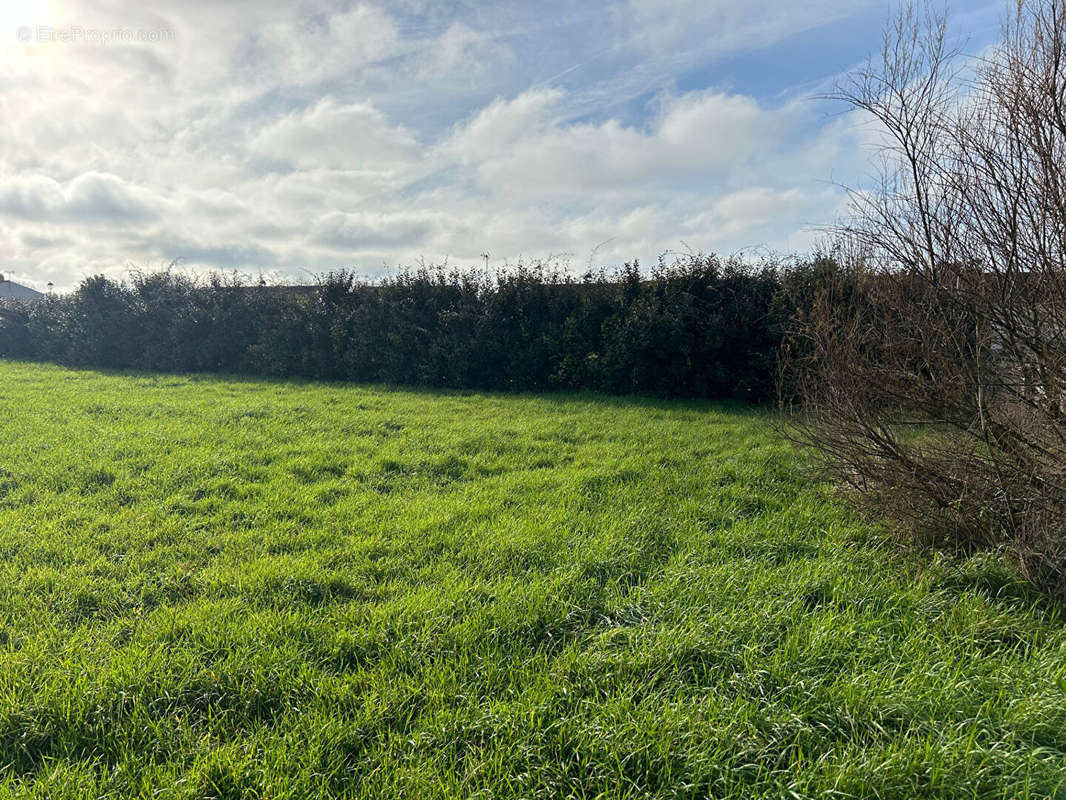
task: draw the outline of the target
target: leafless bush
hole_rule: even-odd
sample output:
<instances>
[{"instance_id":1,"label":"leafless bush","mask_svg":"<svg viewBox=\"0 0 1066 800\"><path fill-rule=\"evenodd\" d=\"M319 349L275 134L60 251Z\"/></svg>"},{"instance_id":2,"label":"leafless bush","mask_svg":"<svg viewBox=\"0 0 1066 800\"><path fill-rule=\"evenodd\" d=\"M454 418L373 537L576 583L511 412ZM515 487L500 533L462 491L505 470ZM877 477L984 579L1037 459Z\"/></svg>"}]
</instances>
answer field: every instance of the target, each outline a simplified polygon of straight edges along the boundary
<instances>
[{"instance_id":1,"label":"leafless bush","mask_svg":"<svg viewBox=\"0 0 1066 800\"><path fill-rule=\"evenodd\" d=\"M796 326L784 359L784 376L806 410L800 436L823 454L831 470L916 534L965 548L995 546L1009 550L1030 580L1048 590L1066 595L1066 6L1059 0L1023 0L1004 23L1002 42L962 73L946 43L945 19L908 7L887 31L881 59L857 75L837 96L874 119L883 138L882 179L874 191L853 192L853 215L838 228L840 270L833 281L824 281Z\"/></svg>"}]
</instances>

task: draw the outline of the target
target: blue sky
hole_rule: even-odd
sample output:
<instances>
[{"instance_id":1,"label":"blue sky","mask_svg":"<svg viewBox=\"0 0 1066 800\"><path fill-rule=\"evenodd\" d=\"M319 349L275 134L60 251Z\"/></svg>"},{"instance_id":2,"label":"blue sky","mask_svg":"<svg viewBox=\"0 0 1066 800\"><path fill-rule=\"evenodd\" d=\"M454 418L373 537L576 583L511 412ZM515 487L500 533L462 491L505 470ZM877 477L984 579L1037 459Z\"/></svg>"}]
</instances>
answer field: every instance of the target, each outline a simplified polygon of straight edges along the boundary
<instances>
[{"instance_id":1,"label":"blue sky","mask_svg":"<svg viewBox=\"0 0 1066 800\"><path fill-rule=\"evenodd\" d=\"M350 266L369 276L414 261L495 264L553 257L577 270L685 249L721 252L808 250L847 205L843 184L861 187L870 170L872 133L860 118L817 97L877 49L891 4L861 0L704 0L584 2L394 2L164 0L152 4L91 0L7 0L0 11L0 270L29 285L70 287L87 275L179 263L188 270L222 269L300 279L330 269ZM973 54L995 39L1001 4L975 1L953 10L953 35Z\"/></svg>"}]
</instances>

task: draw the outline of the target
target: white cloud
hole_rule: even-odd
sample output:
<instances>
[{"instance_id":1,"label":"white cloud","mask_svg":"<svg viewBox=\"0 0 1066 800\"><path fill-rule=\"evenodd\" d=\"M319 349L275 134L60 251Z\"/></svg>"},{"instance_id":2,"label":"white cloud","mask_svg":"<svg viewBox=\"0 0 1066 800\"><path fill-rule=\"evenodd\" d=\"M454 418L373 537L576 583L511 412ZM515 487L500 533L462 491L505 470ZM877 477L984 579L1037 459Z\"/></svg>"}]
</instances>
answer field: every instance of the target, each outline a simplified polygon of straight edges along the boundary
<instances>
[{"instance_id":1,"label":"white cloud","mask_svg":"<svg viewBox=\"0 0 1066 800\"><path fill-rule=\"evenodd\" d=\"M395 54L399 36L389 15L380 8L368 5L358 5L349 9L332 12L328 10L295 18L282 16L263 24L242 41L236 54L240 62L240 71L256 82L272 86L310 84L362 69Z\"/></svg>"},{"instance_id":2,"label":"white cloud","mask_svg":"<svg viewBox=\"0 0 1066 800\"><path fill-rule=\"evenodd\" d=\"M397 211L389 213L367 212L355 213L329 212L317 220L311 231L311 241L331 248L357 250L374 249L385 246L398 246L416 249L426 243L440 215L434 213L406 211Z\"/></svg>"},{"instance_id":3,"label":"white cloud","mask_svg":"<svg viewBox=\"0 0 1066 800\"><path fill-rule=\"evenodd\" d=\"M287 116L261 131L250 143L251 153L304 168L359 169L369 172L379 172L416 163L420 154L418 144L410 133L401 126L391 124L379 110L367 103L339 106L329 98L325 98L314 106L300 113Z\"/></svg>"},{"instance_id":4,"label":"white cloud","mask_svg":"<svg viewBox=\"0 0 1066 800\"><path fill-rule=\"evenodd\" d=\"M487 20L537 14L527 6L467 5L474 11L459 21L451 11L404 1L384 6L335 0L209 2L205 0L162 0L150 9L132 3L70 0L54 3L48 23L172 30L170 41L109 46L0 43L0 243L5 249L3 269L29 285L68 287L87 274L183 260L191 268L322 270L345 265L368 270L418 257L478 260L482 251L499 260L567 253L580 268L595 247L597 262L650 257L681 244L727 250L756 241L782 246L805 240L795 232L836 209L841 194L821 183L834 169L850 170L858 148L849 120L818 121L809 105L773 105L723 90L661 91L641 109L588 105L614 79L579 90L554 84L556 61L574 58L568 43L557 44L550 10L494 30ZM684 65L688 47L716 25L708 50L742 46L750 26L765 17L761 43L813 23L817 13L841 14L842 2L819 0L803 13L759 0L742 8L725 2L664 4L632 0L621 31L604 12L603 34L617 50L633 46L645 53L635 72L656 73L670 62L646 54L667 45ZM531 62L535 71L507 90L500 81ZM595 54L580 53L576 67L595 62ZM553 47L565 52L542 69Z\"/></svg>"},{"instance_id":5,"label":"white cloud","mask_svg":"<svg viewBox=\"0 0 1066 800\"><path fill-rule=\"evenodd\" d=\"M118 225L130 222L137 222L156 216L164 203L150 191L127 183L117 176L104 173L88 172L74 178L65 185L45 176L16 177L0 183L0 214L45 222L105 222Z\"/></svg>"},{"instance_id":6,"label":"white cloud","mask_svg":"<svg viewBox=\"0 0 1066 800\"><path fill-rule=\"evenodd\" d=\"M450 25L432 45L427 48L423 62L418 71L418 76L422 79L431 79L435 76L455 70L479 66L501 54L501 49L492 42L490 38L475 31L467 25L459 22ZM506 54L506 48L502 52Z\"/></svg>"},{"instance_id":7,"label":"white cloud","mask_svg":"<svg viewBox=\"0 0 1066 800\"><path fill-rule=\"evenodd\" d=\"M787 229L801 232L803 240L807 240L805 228L834 221L832 212L840 205L842 194L830 188L810 189L794 188L781 189L759 186L742 189L723 196L713 201L709 208L684 222L685 227L697 234L711 234L719 239L733 240L739 237L768 233L767 228L785 223ZM753 245L761 244L757 237Z\"/></svg>"},{"instance_id":8,"label":"white cloud","mask_svg":"<svg viewBox=\"0 0 1066 800\"><path fill-rule=\"evenodd\" d=\"M472 164L508 153L519 143L532 137L541 136L558 122L562 115L552 113L565 94L558 89L541 89L524 92L512 100L495 99L479 112L468 122L457 127L450 139L443 144L441 151L463 163Z\"/></svg>"},{"instance_id":9,"label":"white cloud","mask_svg":"<svg viewBox=\"0 0 1066 800\"><path fill-rule=\"evenodd\" d=\"M552 105L560 99L559 93L534 92L507 103L495 103L457 132L445 148L465 163L476 164L479 184L495 193L583 194L608 190L639 192L650 186L690 181L697 176L706 177L742 165L789 133L791 110L762 110L751 98L717 93L696 93L666 100L659 118L646 130L623 125L615 119L596 124L560 124L551 119Z\"/></svg>"}]
</instances>

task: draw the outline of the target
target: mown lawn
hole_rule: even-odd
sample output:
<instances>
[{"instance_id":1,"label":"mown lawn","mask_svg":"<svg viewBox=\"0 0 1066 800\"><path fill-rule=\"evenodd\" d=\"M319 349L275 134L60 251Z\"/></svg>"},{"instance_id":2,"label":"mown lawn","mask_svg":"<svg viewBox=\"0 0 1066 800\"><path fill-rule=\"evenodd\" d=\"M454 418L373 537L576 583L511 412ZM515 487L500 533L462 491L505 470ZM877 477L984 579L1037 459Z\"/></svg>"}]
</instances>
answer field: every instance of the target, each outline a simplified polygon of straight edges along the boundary
<instances>
[{"instance_id":1,"label":"mown lawn","mask_svg":"<svg viewBox=\"0 0 1066 800\"><path fill-rule=\"evenodd\" d=\"M1053 797L1066 779L1066 632L1062 608L1031 595L988 558L905 557L800 472L796 456L759 412L717 405L579 396L502 396L179 376L117 376L0 362L0 795L49 797L524 797L781 797Z\"/></svg>"}]
</instances>

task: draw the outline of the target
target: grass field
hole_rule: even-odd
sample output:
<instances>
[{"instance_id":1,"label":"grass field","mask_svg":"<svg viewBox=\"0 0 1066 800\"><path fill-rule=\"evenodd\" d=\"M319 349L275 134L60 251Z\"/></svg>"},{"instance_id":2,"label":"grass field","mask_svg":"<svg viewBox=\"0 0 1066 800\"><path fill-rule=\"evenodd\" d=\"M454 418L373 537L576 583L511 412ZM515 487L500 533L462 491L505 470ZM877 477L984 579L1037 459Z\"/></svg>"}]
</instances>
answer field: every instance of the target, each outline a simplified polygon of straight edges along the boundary
<instances>
[{"instance_id":1,"label":"grass field","mask_svg":"<svg viewBox=\"0 0 1066 800\"><path fill-rule=\"evenodd\" d=\"M0 796L299 798L312 797L729 797L1054 797L1066 778L1066 637L1062 609L1031 595L989 559L904 556L801 473L794 454L759 412L715 405L577 396L504 396L174 376L117 376L0 362Z\"/></svg>"}]
</instances>

